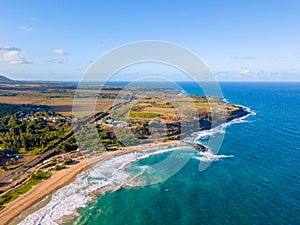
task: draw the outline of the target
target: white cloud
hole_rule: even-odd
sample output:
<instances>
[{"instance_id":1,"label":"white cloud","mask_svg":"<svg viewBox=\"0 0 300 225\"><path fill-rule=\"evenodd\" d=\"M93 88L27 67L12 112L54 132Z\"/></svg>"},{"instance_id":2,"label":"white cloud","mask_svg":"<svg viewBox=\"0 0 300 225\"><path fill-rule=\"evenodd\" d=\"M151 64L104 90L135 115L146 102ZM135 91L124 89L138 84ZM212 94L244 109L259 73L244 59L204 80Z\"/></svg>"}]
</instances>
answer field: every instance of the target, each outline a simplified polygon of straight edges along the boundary
<instances>
[{"instance_id":1,"label":"white cloud","mask_svg":"<svg viewBox=\"0 0 300 225\"><path fill-rule=\"evenodd\" d=\"M104 45L108 43L109 41L105 39L101 39L103 40L100 40L100 44L103 44Z\"/></svg>"},{"instance_id":2,"label":"white cloud","mask_svg":"<svg viewBox=\"0 0 300 225\"><path fill-rule=\"evenodd\" d=\"M242 75L246 75L250 73L250 68L249 70L248 68L243 70L239 73Z\"/></svg>"},{"instance_id":3,"label":"white cloud","mask_svg":"<svg viewBox=\"0 0 300 225\"><path fill-rule=\"evenodd\" d=\"M54 63L64 63L67 61L64 59L60 59L54 58L56 59L52 59L51 62Z\"/></svg>"},{"instance_id":4,"label":"white cloud","mask_svg":"<svg viewBox=\"0 0 300 225\"><path fill-rule=\"evenodd\" d=\"M32 30L32 28L31 27L21 26L20 29L21 30L25 32L31 32Z\"/></svg>"},{"instance_id":5,"label":"white cloud","mask_svg":"<svg viewBox=\"0 0 300 225\"><path fill-rule=\"evenodd\" d=\"M64 50L60 49L56 49L51 52L57 55L67 55L67 54Z\"/></svg>"},{"instance_id":6,"label":"white cloud","mask_svg":"<svg viewBox=\"0 0 300 225\"><path fill-rule=\"evenodd\" d=\"M3 54L4 52L11 51L21 51L19 48L11 47L8 45L2 45L0 48L0 54Z\"/></svg>"},{"instance_id":7,"label":"white cloud","mask_svg":"<svg viewBox=\"0 0 300 225\"><path fill-rule=\"evenodd\" d=\"M257 58L253 56L231 56L231 59L235 59L246 60L252 60Z\"/></svg>"},{"instance_id":8,"label":"white cloud","mask_svg":"<svg viewBox=\"0 0 300 225\"><path fill-rule=\"evenodd\" d=\"M23 55L25 54L19 48L11 47L7 45L2 45L4 46L0 46L0 55L2 56L2 60L7 62L11 64L31 64L34 62L30 59L26 59Z\"/></svg>"},{"instance_id":9,"label":"white cloud","mask_svg":"<svg viewBox=\"0 0 300 225\"><path fill-rule=\"evenodd\" d=\"M30 20L34 23L38 22L38 19L35 17L31 17Z\"/></svg>"}]
</instances>

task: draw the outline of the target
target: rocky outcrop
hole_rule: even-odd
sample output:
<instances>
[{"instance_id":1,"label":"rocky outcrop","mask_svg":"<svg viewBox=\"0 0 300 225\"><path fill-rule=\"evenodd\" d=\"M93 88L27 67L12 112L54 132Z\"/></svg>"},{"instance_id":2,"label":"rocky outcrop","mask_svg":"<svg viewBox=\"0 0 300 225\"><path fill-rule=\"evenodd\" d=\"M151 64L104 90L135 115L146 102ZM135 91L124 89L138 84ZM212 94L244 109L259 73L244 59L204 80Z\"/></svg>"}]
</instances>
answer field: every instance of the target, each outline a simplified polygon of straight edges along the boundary
<instances>
[{"instance_id":1,"label":"rocky outcrop","mask_svg":"<svg viewBox=\"0 0 300 225\"><path fill-rule=\"evenodd\" d=\"M240 106L235 106L239 108L238 109L231 112L230 116L227 118L227 122L231 121L231 120L243 117L249 114L249 112L244 108Z\"/></svg>"}]
</instances>

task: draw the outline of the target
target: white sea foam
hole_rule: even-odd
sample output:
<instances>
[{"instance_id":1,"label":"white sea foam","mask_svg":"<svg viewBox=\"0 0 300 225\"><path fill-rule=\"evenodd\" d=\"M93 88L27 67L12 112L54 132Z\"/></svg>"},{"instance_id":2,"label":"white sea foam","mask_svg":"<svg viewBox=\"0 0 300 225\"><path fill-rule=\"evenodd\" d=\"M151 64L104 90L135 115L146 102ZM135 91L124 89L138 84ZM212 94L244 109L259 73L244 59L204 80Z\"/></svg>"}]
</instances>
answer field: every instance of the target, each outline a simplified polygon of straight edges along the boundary
<instances>
[{"instance_id":1,"label":"white sea foam","mask_svg":"<svg viewBox=\"0 0 300 225\"><path fill-rule=\"evenodd\" d=\"M251 108L241 105L235 104L235 106L243 108L247 113L248 111L248 115L247 115L241 118L243 119L247 118L247 117L252 115L256 115L256 112L255 111L250 109Z\"/></svg>"},{"instance_id":2,"label":"white sea foam","mask_svg":"<svg viewBox=\"0 0 300 225\"><path fill-rule=\"evenodd\" d=\"M209 130L204 130L197 132L196 132L191 135L193 139L198 140L198 139L202 139L203 140L215 135L215 134L220 133L225 133L225 131L226 127L231 126L229 125L235 124L247 122L245 119L249 117L249 116L256 115L256 112L247 107L241 106L242 105L237 105L235 106L242 107L246 112L247 110L248 114L240 118L237 118L230 121L226 123L220 125L216 127ZM190 141L191 139L189 138L186 140Z\"/></svg>"},{"instance_id":3,"label":"white sea foam","mask_svg":"<svg viewBox=\"0 0 300 225\"><path fill-rule=\"evenodd\" d=\"M198 152L200 153L198 154L202 156L195 156L193 158L203 162L206 162L217 161L223 158L231 158L235 156L231 155L216 155L211 152L212 151L208 151L206 152Z\"/></svg>"},{"instance_id":4,"label":"white sea foam","mask_svg":"<svg viewBox=\"0 0 300 225\"><path fill-rule=\"evenodd\" d=\"M66 216L78 215L77 209L87 207L88 203L93 200L92 193L96 191L107 190L113 190L123 185L130 186L137 186L139 179L134 179L145 171L152 168L148 166L139 166L140 173L136 174L126 172L126 168L128 168L132 162L147 158L151 156L177 150L182 150L187 148L185 147L175 147L171 148L165 147L161 147L148 150L117 156L101 162L91 170L80 177L74 182L57 191L52 197L51 201L45 206L25 218L20 224L24 225L31 224L39 224L46 225L61 224Z\"/></svg>"},{"instance_id":5,"label":"white sea foam","mask_svg":"<svg viewBox=\"0 0 300 225\"><path fill-rule=\"evenodd\" d=\"M193 133L190 138L186 138L185 141L190 142L198 142L198 140L206 140L211 137L217 134L224 134L227 127L233 124L235 124L247 122L246 118L250 117L248 116L256 115L255 111L254 111L247 107L239 105L235 106L242 107L246 112L247 110L248 114L240 118L237 118L209 130L205 130ZM208 151L206 152L200 152L198 153L202 156L194 156L193 158L203 162L207 162L218 161L219 159L226 158L231 158L235 156L231 155L220 155L214 154L212 150L211 151L207 145ZM223 101L227 102L227 99Z\"/></svg>"},{"instance_id":6,"label":"white sea foam","mask_svg":"<svg viewBox=\"0 0 300 225\"><path fill-rule=\"evenodd\" d=\"M178 95L180 96L187 95L187 92L185 90L181 90L181 91Z\"/></svg>"}]
</instances>

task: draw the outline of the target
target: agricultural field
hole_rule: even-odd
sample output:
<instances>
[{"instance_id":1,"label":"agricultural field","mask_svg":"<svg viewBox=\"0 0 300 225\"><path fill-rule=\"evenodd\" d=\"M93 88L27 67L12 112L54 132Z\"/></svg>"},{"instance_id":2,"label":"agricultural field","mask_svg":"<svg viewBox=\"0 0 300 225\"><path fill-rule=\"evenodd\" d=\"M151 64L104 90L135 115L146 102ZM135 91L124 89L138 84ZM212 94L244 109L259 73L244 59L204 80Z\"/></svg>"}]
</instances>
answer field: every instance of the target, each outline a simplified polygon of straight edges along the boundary
<instances>
[{"instance_id":1,"label":"agricultural field","mask_svg":"<svg viewBox=\"0 0 300 225\"><path fill-rule=\"evenodd\" d=\"M136 93L135 99L130 102L123 102L121 106L117 107L108 115L97 122L97 126L100 138L107 149L114 149L123 146L124 142L127 145L135 145L159 141L178 140L196 131L209 129L231 120L245 113L240 107L228 104L222 99L210 97L192 96L180 96L163 92L156 92L154 96L150 96L145 92L141 93ZM121 134L117 138L116 133Z\"/></svg>"}]
</instances>

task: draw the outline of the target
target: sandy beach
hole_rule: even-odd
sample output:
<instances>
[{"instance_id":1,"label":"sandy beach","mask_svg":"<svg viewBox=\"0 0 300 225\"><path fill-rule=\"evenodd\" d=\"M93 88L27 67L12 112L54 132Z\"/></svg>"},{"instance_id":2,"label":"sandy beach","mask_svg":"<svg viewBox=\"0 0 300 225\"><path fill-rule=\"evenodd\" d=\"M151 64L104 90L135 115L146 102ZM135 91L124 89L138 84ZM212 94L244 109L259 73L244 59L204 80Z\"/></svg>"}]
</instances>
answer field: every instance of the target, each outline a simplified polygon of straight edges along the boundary
<instances>
[{"instance_id":1,"label":"sandy beach","mask_svg":"<svg viewBox=\"0 0 300 225\"><path fill-rule=\"evenodd\" d=\"M30 190L13 201L7 204L5 208L0 211L0 219L2 225L10 223L24 212L31 208L33 206L40 202L48 196L52 195L58 190L74 181L78 175L90 169L95 165L100 162L106 159L117 155L124 154L145 149L150 148L175 144L177 145L181 143L180 141L168 141L170 142L157 143L128 147L118 150L110 152L106 152L93 157L88 159L82 159L76 164L68 166L68 168L60 171L52 172L52 176L48 179L43 181L35 186Z\"/></svg>"}]
</instances>

